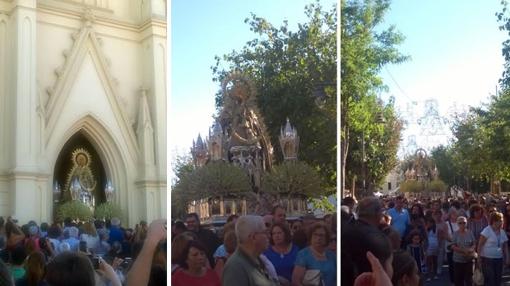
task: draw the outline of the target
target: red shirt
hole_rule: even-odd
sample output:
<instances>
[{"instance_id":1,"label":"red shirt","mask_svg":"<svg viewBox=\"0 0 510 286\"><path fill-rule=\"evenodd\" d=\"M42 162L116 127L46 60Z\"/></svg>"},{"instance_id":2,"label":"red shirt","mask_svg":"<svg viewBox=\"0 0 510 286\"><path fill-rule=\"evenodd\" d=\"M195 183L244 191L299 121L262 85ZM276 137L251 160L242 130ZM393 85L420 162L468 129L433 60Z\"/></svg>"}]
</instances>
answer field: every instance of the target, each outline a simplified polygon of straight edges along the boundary
<instances>
[{"instance_id":1,"label":"red shirt","mask_svg":"<svg viewBox=\"0 0 510 286\"><path fill-rule=\"evenodd\" d=\"M171 282L173 286L222 286L219 278L215 271L208 268L204 276L200 277L191 276L182 270L178 270L172 275Z\"/></svg>"}]
</instances>

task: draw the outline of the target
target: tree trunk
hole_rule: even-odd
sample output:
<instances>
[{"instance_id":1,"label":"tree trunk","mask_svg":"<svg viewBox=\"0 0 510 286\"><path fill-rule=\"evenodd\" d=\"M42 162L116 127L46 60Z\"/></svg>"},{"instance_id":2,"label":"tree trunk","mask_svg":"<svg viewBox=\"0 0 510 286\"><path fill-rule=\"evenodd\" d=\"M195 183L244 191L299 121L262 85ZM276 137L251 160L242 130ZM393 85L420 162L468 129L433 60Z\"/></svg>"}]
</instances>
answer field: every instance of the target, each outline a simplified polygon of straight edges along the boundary
<instances>
[{"instance_id":1,"label":"tree trunk","mask_svg":"<svg viewBox=\"0 0 510 286\"><path fill-rule=\"evenodd\" d=\"M348 126L343 126L345 136L344 137L342 141L341 139L341 171L340 175L341 183L340 188L341 200L344 196L345 185L346 175L346 161L349 148L349 131L347 127ZM352 187L352 194L354 197L354 184Z\"/></svg>"}]
</instances>

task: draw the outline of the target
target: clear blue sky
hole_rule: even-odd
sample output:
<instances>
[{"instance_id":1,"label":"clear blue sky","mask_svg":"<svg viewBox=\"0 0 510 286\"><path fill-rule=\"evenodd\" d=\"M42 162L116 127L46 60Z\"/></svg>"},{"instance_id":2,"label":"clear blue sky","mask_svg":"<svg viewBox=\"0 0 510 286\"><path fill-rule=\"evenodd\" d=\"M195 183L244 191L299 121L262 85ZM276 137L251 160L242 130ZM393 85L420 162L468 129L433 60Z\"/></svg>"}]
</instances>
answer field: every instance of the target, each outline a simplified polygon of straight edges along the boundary
<instances>
[{"instance_id":1,"label":"clear blue sky","mask_svg":"<svg viewBox=\"0 0 510 286\"><path fill-rule=\"evenodd\" d=\"M403 115L414 115L414 119L422 117L424 101L431 98L437 99L442 117L448 117L456 104L458 110L470 106L479 106L482 102L486 102L489 95L494 93L503 69L503 58L501 54L501 44L505 39L505 33L499 30L495 13L501 10L500 0L483 1L465 0L431 0L427 1L415 0L394 0L391 5L391 9L385 18L385 25L393 24L407 37L400 49L403 53L411 56L411 60L399 65L392 65L382 70L381 74L390 89L388 93L380 96L386 101L390 95L394 95ZM422 130L417 124L411 125L404 134L402 144L406 144L409 135L416 135L418 145L446 143L446 136L428 136L420 136ZM413 108L407 110L408 105Z\"/></svg>"},{"instance_id":2,"label":"clear blue sky","mask_svg":"<svg viewBox=\"0 0 510 286\"><path fill-rule=\"evenodd\" d=\"M219 84L212 81L212 72L210 68L215 63L214 59L215 55L221 56L234 50L240 51L247 41L254 39L256 35L249 30L249 25L244 23L244 19L250 16L250 12L266 19L278 28L287 19L292 31L297 31L297 23L306 22L304 11L304 6L315 1L306 0L258 0L254 1L224 0L173 0L171 4L171 35L170 42L172 51L170 60L171 72L171 85L169 119L169 149L172 160L176 153L181 154L188 152L193 140L197 138L199 132L204 139L208 134L208 128L213 124L212 117L215 111L214 100L215 93L219 88ZM323 7L331 7L335 0L325 0L321 2Z\"/></svg>"}]
</instances>

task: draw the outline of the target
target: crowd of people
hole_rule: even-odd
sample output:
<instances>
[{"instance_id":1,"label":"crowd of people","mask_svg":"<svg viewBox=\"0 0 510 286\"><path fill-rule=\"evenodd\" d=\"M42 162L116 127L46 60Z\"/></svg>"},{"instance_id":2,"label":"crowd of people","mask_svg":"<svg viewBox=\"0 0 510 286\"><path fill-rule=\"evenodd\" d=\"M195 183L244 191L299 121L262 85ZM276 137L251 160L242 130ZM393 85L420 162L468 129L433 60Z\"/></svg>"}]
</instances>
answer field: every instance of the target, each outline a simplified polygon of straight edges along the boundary
<instances>
[{"instance_id":1,"label":"crowd of people","mask_svg":"<svg viewBox=\"0 0 510 286\"><path fill-rule=\"evenodd\" d=\"M221 231L217 233L200 225L200 220L196 213L187 214L185 220L172 222L171 265L171 281L174 286L222 286L307 285L315 285L332 286L337 284L336 253L336 215L330 213L319 220L310 214L292 221L287 221L285 209L280 206L275 206L270 214L262 215L247 215L241 216L231 215Z\"/></svg>"},{"instance_id":2,"label":"crowd of people","mask_svg":"<svg viewBox=\"0 0 510 286\"><path fill-rule=\"evenodd\" d=\"M5 220L0 216L0 285L31 286L62 286L66 285L89 286L109 285L114 286L126 285L131 286L138 285L167 285L166 266L166 220L155 220L149 225L142 220L135 228L123 228L118 217L105 221L93 221L79 222L67 219L62 223L45 223L37 224L34 220L20 226L15 217L9 217Z\"/></svg>"},{"instance_id":3,"label":"crowd of people","mask_svg":"<svg viewBox=\"0 0 510 286\"><path fill-rule=\"evenodd\" d=\"M341 285L424 285L438 279L446 263L450 285L461 286L481 285L490 286L501 286L504 267L510 265L510 254L508 250L508 238L510 234L510 198L492 195L469 195L461 198L453 197L433 199L428 197L408 198L403 196L389 197L366 197L358 202L350 197L342 199L341 216L341 268L342 274Z\"/></svg>"}]
</instances>

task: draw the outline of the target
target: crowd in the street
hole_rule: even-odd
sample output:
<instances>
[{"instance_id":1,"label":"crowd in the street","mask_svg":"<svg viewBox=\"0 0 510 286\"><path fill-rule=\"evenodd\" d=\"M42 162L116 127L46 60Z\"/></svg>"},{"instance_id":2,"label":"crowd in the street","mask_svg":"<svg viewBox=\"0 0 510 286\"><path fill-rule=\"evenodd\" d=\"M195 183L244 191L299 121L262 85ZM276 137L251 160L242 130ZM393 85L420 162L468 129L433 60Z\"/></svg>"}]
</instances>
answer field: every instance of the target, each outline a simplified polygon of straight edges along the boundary
<instances>
[{"instance_id":1,"label":"crowd in the street","mask_svg":"<svg viewBox=\"0 0 510 286\"><path fill-rule=\"evenodd\" d=\"M98 220L81 222L68 219L61 223L45 223L37 224L34 220L20 226L15 217L9 217L5 220L0 216L0 285L31 286L72 286L93 286L108 285L115 286L126 285L131 286L138 285L166 285L166 220L155 220L149 225L143 220L133 228L124 228L118 218L105 221Z\"/></svg>"},{"instance_id":2,"label":"crowd in the street","mask_svg":"<svg viewBox=\"0 0 510 286\"><path fill-rule=\"evenodd\" d=\"M172 222L171 264L171 280L173 286L236 286L295 285L317 285L332 286L337 284L336 253L336 214L328 214L319 220L310 214L291 221L287 221L285 209L280 206L275 206L270 214L258 215L230 216L220 232L216 233L202 226L197 213L189 213L183 221Z\"/></svg>"},{"instance_id":3,"label":"crowd in the street","mask_svg":"<svg viewBox=\"0 0 510 286\"><path fill-rule=\"evenodd\" d=\"M508 238L510 234L510 198L492 195L478 195L466 194L463 198L453 197L433 199L429 197L407 198L403 196L389 197L366 197L358 202L350 197L342 199L341 225L341 269L342 273L341 285L424 285L438 279L443 269L443 265L447 264L448 278L451 285L462 286L480 285L491 286L501 286L504 267L510 265L510 254L508 250Z\"/></svg>"}]
</instances>

